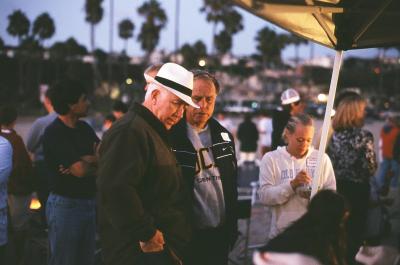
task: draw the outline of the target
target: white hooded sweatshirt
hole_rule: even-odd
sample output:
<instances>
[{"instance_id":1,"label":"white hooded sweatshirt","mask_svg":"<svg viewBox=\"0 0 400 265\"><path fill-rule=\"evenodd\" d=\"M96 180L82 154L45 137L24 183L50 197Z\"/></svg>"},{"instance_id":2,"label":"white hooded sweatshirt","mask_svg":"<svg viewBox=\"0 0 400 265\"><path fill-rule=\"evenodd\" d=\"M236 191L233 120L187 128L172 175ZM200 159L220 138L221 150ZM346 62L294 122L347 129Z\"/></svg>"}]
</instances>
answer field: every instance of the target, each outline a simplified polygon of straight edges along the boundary
<instances>
[{"instance_id":1,"label":"white hooded sweatshirt","mask_svg":"<svg viewBox=\"0 0 400 265\"><path fill-rule=\"evenodd\" d=\"M306 154L303 158L298 159L288 153L285 147L278 147L275 151L269 152L264 155L260 164L260 176L259 174L260 187L258 192L261 203L271 207L272 211L271 225L269 235L270 239L276 236L292 223L298 219L306 212L309 199L301 198L292 188L290 183L302 169L304 170L313 178L315 174L317 161L318 151L311 146ZM322 161L322 172L318 187L322 189L329 189L336 190L336 182L332 165L328 155L324 154Z\"/></svg>"}]
</instances>

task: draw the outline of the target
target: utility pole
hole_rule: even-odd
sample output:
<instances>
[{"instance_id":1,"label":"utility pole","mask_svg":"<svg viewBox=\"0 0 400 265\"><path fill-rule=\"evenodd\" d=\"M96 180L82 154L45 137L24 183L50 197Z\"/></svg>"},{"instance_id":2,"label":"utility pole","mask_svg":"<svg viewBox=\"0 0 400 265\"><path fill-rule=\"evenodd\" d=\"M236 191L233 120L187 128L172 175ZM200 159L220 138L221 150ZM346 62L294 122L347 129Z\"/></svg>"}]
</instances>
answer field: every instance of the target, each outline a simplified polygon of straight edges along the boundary
<instances>
[{"instance_id":1,"label":"utility pole","mask_svg":"<svg viewBox=\"0 0 400 265\"><path fill-rule=\"evenodd\" d=\"M175 18L175 43L174 60L176 63L177 59L177 56L179 48L179 27L180 7L180 0L176 0Z\"/></svg>"},{"instance_id":2,"label":"utility pole","mask_svg":"<svg viewBox=\"0 0 400 265\"><path fill-rule=\"evenodd\" d=\"M108 85L111 86L112 78L112 63L113 57L112 59L113 53L113 42L114 22L114 0L110 0L110 11L109 30L109 44L108 63Z\"/></svg>"}]
</instances>

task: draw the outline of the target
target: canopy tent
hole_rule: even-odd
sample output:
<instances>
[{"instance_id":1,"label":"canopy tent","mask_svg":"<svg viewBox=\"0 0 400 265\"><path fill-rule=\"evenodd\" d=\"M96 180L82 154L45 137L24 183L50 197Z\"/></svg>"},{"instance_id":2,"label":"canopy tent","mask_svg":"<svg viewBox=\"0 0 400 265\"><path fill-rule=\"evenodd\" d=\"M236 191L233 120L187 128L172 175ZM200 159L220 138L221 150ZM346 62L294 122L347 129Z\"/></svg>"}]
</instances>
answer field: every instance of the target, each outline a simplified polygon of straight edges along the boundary
<instances>
[{"instance_id":1,"label":"canopy tent","mask_svg":"<svg viewBox=\"0 0 400 265\"><path fill-rule=\"evenodd\" d=\"M398 24L400 20L400 0L394 0L273 0L232 0L233 3L258 16L284 29L304 38L336 50L336 54L322 131L321 141L319 147L319 154L317 162L316 176L313 180L311 196L315 195L319 187L319 179L321 168L321 159L325 150L333 103L344 50L400 45L400 32Z\"/></svg>"}]
</instances>

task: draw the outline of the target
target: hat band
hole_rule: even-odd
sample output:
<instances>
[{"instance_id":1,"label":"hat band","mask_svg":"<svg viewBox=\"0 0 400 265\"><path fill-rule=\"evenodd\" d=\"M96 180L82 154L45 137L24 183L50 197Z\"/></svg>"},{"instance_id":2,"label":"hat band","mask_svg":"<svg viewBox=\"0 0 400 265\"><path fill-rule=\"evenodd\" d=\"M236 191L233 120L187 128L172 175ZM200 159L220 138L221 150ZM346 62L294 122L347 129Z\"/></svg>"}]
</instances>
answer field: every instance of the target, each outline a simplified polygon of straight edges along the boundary
<instances>
[{"instance_id":1,"label":"hat band","mask_svg":"<svg viewBox=\"0 0 400 265\"><path fill-rule=\"evenodd\" d=\"M191 97L192 93L192 90L180 84L165 78L158 76L156 76L155 79L157 81L163 85L164 85L173 89L190 97Z\"/></svg>"}]
</instances>

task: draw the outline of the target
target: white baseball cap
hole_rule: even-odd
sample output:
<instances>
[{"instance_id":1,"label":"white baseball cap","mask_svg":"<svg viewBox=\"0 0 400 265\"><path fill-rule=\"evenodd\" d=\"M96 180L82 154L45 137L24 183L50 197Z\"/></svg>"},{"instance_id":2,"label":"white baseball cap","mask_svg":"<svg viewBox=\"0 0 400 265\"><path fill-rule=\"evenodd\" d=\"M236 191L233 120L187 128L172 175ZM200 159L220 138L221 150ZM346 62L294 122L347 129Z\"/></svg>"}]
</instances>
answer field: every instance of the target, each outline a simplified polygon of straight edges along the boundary
<instances>
[{"instance_id":1,"label":"white baseball cap","mask_svg":"<svg viewBox=\"0 0 400 265\"><path fill-rule=\"evenodd\" d=\"M296 102L300 100L300 96L298 92L294 89L292 88L288 88L290 89L286 89L281 95L281 104L283 105L287 105Z\"/></svg>"}]
</instances>

